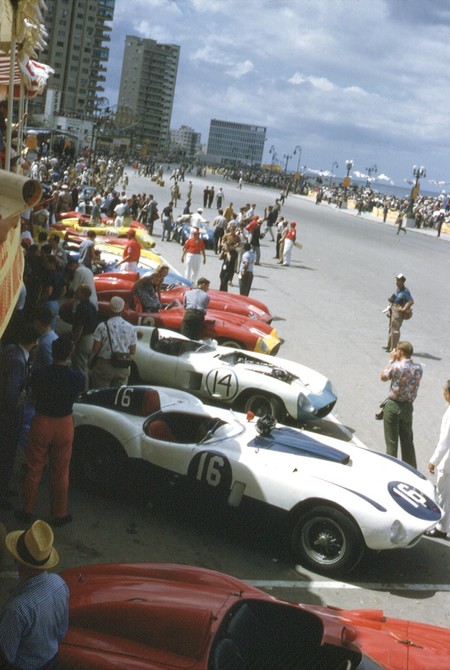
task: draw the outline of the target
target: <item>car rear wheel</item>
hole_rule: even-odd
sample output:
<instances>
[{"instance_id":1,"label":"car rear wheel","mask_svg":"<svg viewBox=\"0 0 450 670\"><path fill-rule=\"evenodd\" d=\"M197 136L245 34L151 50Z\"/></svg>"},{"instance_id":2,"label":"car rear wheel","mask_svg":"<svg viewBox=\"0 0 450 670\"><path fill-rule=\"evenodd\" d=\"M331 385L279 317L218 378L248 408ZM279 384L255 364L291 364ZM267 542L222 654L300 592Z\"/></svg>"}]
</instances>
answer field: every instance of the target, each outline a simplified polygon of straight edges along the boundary
<instances>
[{"instance_id":1,"label":"car rear wheel","mask_svg":"<svg viewBox=\"0 0 450 670\"><path fill-rule=\"evenodd\" d=\"M299 518L293 527L291 539L292 548L296 558L300 564L313 571L329 575L342 575L348 572L358 564L364 552L364 545L359 529L351 519L337 509L327 506L319 506L311 509Z\"/></svg>"},{"instance_id":2,"label":"car rear wheel","mask_svg":"<svg viewBox=\"0 0 450 670\"><path fill-rule=\"evenodd\" d=\"M248 397L245 404L245 412L249 411L259 417L269 414L274 417L277 421L281 421L285 416L286 413L282 402L279 398L261 393L255 393Z\"/></svg>"},{"instance_id":3,"label":"car rear wheel","mask_svg":"<svg viewBox=\"0 0 450 670\"><path fill-rule=\"evenodd\" d=\"M128 458L121 445L114 437L105 431L95 428L80 427L75 433L72 465L74 470L76 481L81 487L94 492L110 492L123 482L125 475Z\"/></svg>"},{"instance_id":4,"label":"car rear wheel","mask_svg":"<svg viewBox=\"0 0 450 670\"><path fill-rule=\"evenodd\" d=\"M232 348L239 349L244 349L244 347L241 343L237 341L232 339L224 338L219 341L220 345Z\"/></svg>"}]
</instances>

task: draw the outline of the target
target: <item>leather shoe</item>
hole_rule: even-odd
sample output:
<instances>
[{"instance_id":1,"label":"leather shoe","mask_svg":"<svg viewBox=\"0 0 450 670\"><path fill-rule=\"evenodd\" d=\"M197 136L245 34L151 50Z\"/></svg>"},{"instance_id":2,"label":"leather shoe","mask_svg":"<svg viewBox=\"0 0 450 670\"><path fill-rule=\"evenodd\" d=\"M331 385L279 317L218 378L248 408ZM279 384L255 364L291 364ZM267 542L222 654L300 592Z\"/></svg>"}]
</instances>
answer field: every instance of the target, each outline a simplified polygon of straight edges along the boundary
<instances>
[{"instance_id":1,"label":"leather shoe","mask_svg":"<svg viewBox=\"0 0 450 670\"><path fill-rule=\"evenodd\" d=\"M430 530L426 532L425 531L425 536L438 539L448 539L447 533L436 528L434 528Z\"/></svg>"}]
</instances>

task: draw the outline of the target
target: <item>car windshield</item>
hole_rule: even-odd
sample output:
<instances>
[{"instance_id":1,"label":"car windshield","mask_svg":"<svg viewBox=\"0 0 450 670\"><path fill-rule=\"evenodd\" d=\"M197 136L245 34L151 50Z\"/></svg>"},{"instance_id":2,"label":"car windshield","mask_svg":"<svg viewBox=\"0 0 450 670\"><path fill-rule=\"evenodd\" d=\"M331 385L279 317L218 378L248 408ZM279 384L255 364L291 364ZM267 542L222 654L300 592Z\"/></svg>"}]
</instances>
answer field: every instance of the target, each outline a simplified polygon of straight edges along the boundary
<instances>
[{"instance_id":1,"label":"car windshield","mask_svg":"<svg viewBox=\"0 0 450 670\"><path fill-rule=\"evenodd\" d=\"M360 653L338 645L322 644L323 626L320 618L309 612L291 606L250 600L246 600L226 616L218 632L212 649L209 667L213 670L227 670L241 668L270 668L274 670L283 670L287 668L319 668L323 670L335 670L339 668L351 670L358 668L362 658Z\"/></svg>"},{"instance_id":2,"label":"car windshield","mask_svg":"<svg viewBox=\"0 0 450 670\"><path fill-rule=\"evenodd\" d=\"M201 444L212 441L221 441L237 435L245 429L240 423L233 419L228 423L220 418L202 414L196 414L188 412L162 411L151 416L144 424L144 431L147 436L157 440L185 444Z\"/></svg>"},{"instance_id":3,"label":"car windshield","mask_svg":"<svg viewBox=\"0 0 450 670\"><path fill-rule=\"evenodd\" d=\"M151 342L150 345L153 350L166 355L175 356L180 356L188 352L204 353L208 352L215 351L215 348L209 344L190 340L179 339L175 337L159 337L155 342Z\"/></svg>"}]
</instances>

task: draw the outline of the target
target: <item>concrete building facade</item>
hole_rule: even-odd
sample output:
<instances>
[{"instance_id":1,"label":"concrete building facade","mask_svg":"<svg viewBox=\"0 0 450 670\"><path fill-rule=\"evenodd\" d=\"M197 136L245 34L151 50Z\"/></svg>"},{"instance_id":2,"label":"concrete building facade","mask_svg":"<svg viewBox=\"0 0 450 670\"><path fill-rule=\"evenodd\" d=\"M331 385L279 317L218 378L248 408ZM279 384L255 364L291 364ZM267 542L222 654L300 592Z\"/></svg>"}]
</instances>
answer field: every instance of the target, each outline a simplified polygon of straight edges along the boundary
<instances>
[{"instance_id":1,"label":"concrete building facade","mask_svg":"<svg viewBox=\"0 0 450 670\"><path fill-rule=\"evenodd\" d=\"M119 93L118 112L131 109L138 119L129 130L133 147L145 146L148 153L153 156L168 153L170 145L170 126L178 67L180 46L170 44L158 44L154 39L126 36L125 47Z\"/></svg>"},{"instance_id":2,"label":"concrete building facade","mask_svg":"<svg viewBox=\"0 0 450 670\"><path fill-rule=\"evenodd\" d=\"M193 160L201 151L201 134L197 132L192 128L183 124L179 129L171 129L170 134L170 145L172 154L177 154L180 159Z\"/></svg>"},{"instance_id":3,"label":"concrete building facade","mask_svg":"<svg viewBox=\"0 0 450 670\"><path fill-rule=\"evenodd\" d=\"M105 64L108 60L111 25L107 24L113 20L115 0L46 0L48 10L44 16L46 28L48 32L48 46L39 56L39 60L51 66L55 72L50 76L48 85L43 95L35 98L30 105L31 114L51 124L51 117L55 115L69 115L81 118L93 118L97 113L104 86L106 70Z\"/></svg>"},{"instance_id":4,"label":"concrete building facade","mask_svg":"<svg viewBox=\"0 0 450 670\"><path fill-rule=\"evenodd\" d=\"M224 165L235 166L242 164L252 166L261 164L264 150L264 145L266 138L266 127L213 119L210 123L210 127L207 148L206 160L211 163Z\"/></svg>"}]
</instances>

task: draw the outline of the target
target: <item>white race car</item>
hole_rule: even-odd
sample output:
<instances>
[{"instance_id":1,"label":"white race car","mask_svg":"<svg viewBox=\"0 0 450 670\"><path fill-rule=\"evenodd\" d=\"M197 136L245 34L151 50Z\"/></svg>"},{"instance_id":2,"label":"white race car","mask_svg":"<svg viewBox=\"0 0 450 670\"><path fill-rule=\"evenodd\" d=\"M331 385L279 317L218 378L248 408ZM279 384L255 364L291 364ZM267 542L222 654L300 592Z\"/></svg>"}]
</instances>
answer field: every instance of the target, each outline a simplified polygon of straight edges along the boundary
<instances>
[{"instance_id":1,"label":"white race car","mask_svg":"<svg viewBox=\"0 0 450 670\"><path fill-rule=\"evenodd\" d=\"M346 573L358 563L366 547L377 550L411 547L442 518L432 483L410 466L392 457L331 438L284 426L276 427L272 416L249 420L228 410L204 405L200 400L184 392L160 387L126 386L89 391L82 395L74 407L75 432L74 451L74 469L84 484L95 489L116 488L126 469L128 458L147 461L156 482L172 491L172 485L185 484L215 497L212 507L225 503L234 508L246 502L280 514L287 525L291 548L296 560L312 570L336 575Z\"/></svg>"},{"instance_id":2,"label":"white race car","mask_svg":"<svg viewBox=\"0 0 450 670\"><path fill-rule=\"evenodd\" d=\"M330 382L325 376L314 370L298 363L277 357L189 340L182 335L168 330L139 326L135 328L138 344L134 358L133 381L168 386L189 392L207 401L217 401L242 411L251 411L259 417L269 413L282 423L288 417L301 422L325 417L332 410L337 399Z\"/></svg>"}]
</instances>

